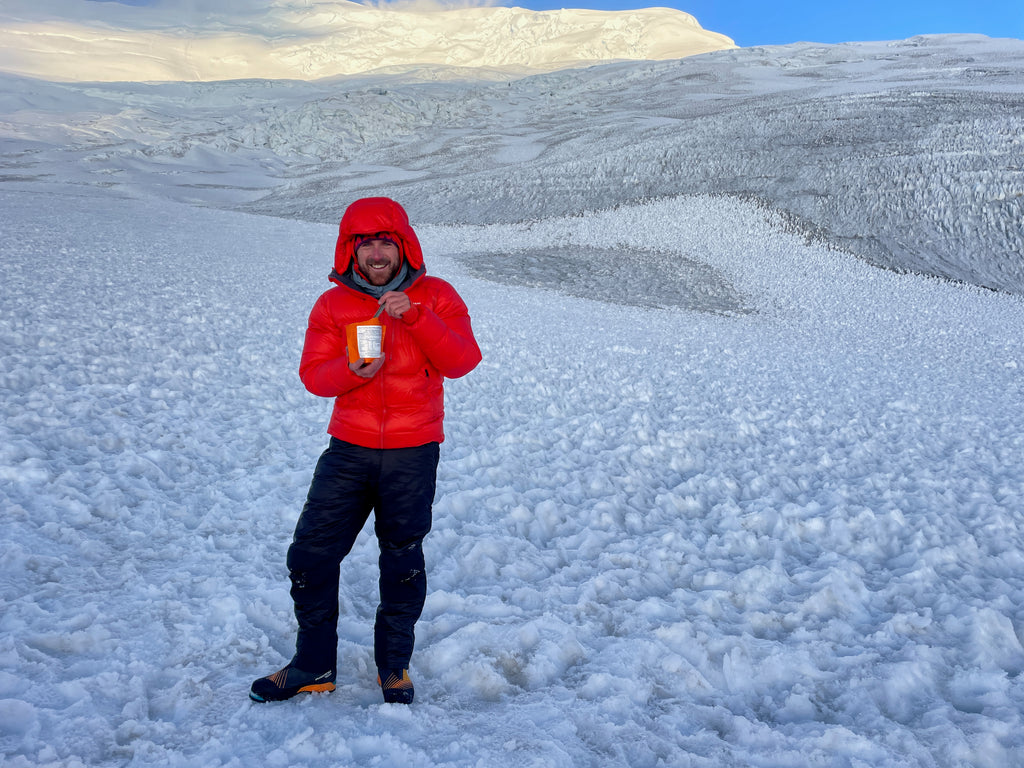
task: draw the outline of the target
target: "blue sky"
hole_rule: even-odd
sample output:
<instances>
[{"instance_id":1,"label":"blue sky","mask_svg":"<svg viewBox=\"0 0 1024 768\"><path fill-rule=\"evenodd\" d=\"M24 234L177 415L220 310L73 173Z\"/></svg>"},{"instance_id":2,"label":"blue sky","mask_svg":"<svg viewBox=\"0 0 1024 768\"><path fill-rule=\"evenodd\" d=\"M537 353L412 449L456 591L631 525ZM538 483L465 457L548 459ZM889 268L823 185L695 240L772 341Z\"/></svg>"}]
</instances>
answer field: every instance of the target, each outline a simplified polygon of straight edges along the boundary
<instances>
[{"instance_id":1,"label":"blue sky","mask_svg":"<svg viewBox=\"0 0 1024 768\"><path fill-rule=\"evenodd\" d=\"M780 44L804 41L830 43L855 41L903 39L916 35L955 32L980 33L995 37L1012 37L1024 39L1024 0L857 0L724 0L600 0L518 0L499 3L543 10L565 7L581 7L610 10L646 7L654 5L676 8L695 16L703 28L728 35L740 46Z\"/></svg>"}]
</instances>

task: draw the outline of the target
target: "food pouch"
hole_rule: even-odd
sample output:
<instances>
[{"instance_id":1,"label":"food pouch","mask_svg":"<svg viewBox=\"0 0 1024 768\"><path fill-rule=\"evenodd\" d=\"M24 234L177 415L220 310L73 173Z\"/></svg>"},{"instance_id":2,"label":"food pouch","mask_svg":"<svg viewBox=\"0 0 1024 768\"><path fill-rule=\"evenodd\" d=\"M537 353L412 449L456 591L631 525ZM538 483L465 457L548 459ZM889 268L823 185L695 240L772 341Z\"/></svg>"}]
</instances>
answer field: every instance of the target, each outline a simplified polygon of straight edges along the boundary
<instances>
[{"instance_id":1,"label":"food pouch","mask_svg":"<svg viewBox=\"0 0 1024 768\"><path fill-rule=\"evenodd\" d=\"M385 328L376 316L365 321L348 324L346 328L346 336L348 351L348 358L350 362L361 361L368 364L382 355L384 334Z\"/></svg>"}]
</instances>

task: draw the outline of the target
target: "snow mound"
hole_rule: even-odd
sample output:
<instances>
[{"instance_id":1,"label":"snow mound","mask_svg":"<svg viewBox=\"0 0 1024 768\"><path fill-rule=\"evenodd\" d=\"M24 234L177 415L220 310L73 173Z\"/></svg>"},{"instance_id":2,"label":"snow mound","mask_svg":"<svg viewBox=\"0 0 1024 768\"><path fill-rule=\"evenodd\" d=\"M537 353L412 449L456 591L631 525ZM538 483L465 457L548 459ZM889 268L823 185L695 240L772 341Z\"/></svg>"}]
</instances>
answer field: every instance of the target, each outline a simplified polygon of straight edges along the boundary
<instances>
[{"instance_id":1,"label":"snow mound","mask_svg":"<svg viewBox=\"0 0 1024 768\"><path fill-rule=\"evenodd\" d=\"M691 15L667 7L614 12L584 10L532 11L520 8L488 7L425 10L372 7L340 0L301 6L280 1L259 15L205 13L201 28L192 28L155 10L143 8L102 8L97 21L63 19L55 10L74 8L74 4L16 2L0 14L0 71L65 81L196 81L248 78L313 79L378 70L400 71L422 67L499 68L509 71L550 70L608 60L673 59L734 46L728 37L704 30ZM80 3L88 8L116 3Z\"/></svg>"}]
</instances>

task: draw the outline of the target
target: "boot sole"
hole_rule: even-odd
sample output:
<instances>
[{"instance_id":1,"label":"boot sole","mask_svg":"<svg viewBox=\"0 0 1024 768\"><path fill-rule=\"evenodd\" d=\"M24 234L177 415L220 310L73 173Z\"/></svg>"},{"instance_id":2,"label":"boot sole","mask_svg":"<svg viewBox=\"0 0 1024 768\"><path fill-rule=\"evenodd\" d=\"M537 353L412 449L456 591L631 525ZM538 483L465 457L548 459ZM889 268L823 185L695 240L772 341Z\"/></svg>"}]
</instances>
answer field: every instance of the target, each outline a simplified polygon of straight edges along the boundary
<instances>
[{"instance_id":1,"label":"boot sole","mask_svg":"<svg viewBox=\"0 0 1024 768\"><path fill-rule=\"evenodd\" d=\"M323 683L321 684L308 685L300 688L293 694L277 698L265 698L257 694L250 690L249 695L250 699L259 703L265 703L269 701L285 701L301 693L323 693L335 691L336 687L334 683Z\"/></svg>"}]
</instances>

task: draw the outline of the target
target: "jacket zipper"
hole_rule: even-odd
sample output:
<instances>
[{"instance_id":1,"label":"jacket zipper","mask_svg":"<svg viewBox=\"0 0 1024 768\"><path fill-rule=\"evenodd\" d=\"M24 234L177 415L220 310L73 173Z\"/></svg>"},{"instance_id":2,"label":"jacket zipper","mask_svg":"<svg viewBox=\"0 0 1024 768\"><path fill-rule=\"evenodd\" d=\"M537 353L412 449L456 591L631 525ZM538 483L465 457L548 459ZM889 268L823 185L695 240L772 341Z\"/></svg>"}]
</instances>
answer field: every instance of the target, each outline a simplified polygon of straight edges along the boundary
<instances>
[{"instance_id":1,"label":"jacket zipper","mask_svg":"<svg viewBox=\"0 0 1024 768\"><path fill-rule=\"evenodd\" d=\"M382 368L377 377L380 396L381 408L381 412L379 442L380 449L384 449L385 445L385 423L387 416L387 402L385 398L385 391L384 380L385 372ZM384 354L383 346L380 353Z\"/></svg>"}]
</instances>

